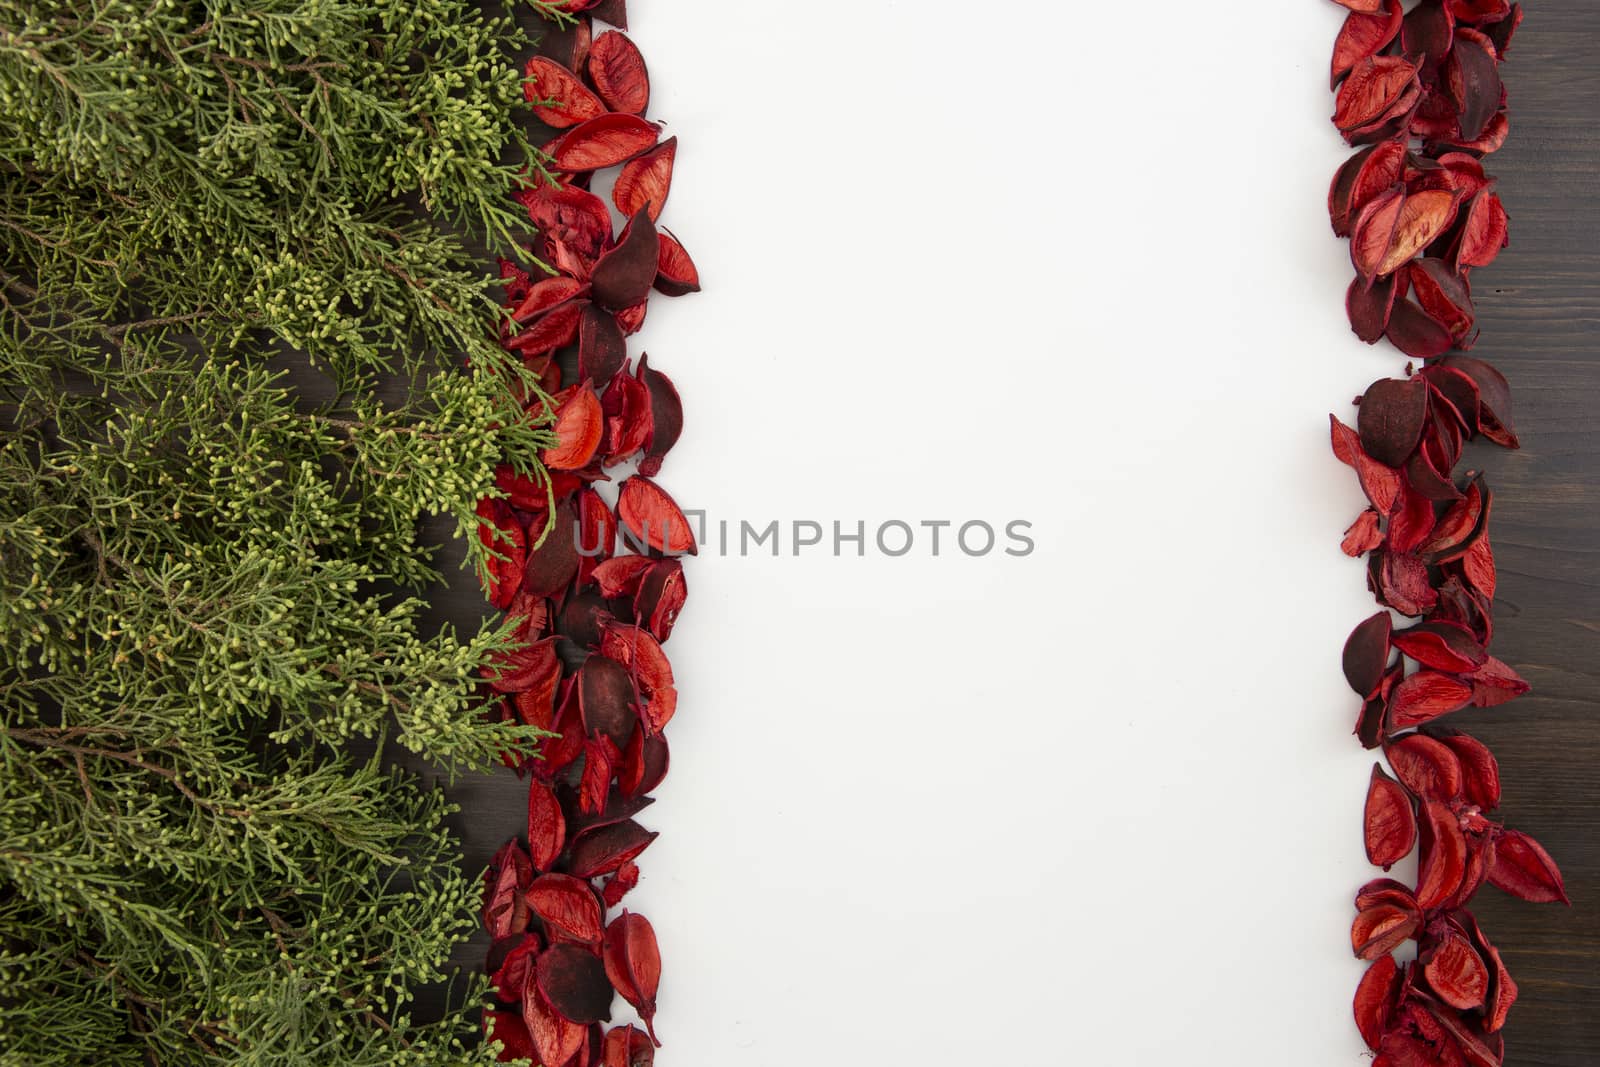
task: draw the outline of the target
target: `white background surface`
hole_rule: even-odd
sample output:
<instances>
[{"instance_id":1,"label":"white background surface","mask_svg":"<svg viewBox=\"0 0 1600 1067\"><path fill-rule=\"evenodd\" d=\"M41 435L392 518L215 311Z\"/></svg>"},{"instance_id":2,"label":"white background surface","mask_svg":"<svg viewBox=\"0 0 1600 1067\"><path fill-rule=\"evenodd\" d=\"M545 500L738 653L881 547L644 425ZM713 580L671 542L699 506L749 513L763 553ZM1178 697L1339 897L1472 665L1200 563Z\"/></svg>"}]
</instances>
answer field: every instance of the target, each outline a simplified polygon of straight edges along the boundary
<instances>
[{"instance_id":1,"label":"white background surface","mask_svg":"<svg viewBox=\"0 0 1600 1067\"><path fill-rule=\"evenodd\" d=\"M1038 548L1028 559L907 556L702 557L690 566L691 602L670 646L682 694L670 776L646 822L662 831L630 906L654 919L666 961L658 1022L668 1067L1044 1064L1343 1067L1364 1062L1347 1006L1362 968L1347 952L1352 891L1371 875L1360 850L1360 816L1370 759L1349 734L1357 707L1337 668L1342 639L1372 608L1359 564L1338 553L1339 536L1361 507L1355 482L1328 454L1326 415L1403 361L1354 341L1342 317L1348 255L1325 221L1325 187L1345 152L1331 127L1326 63L1343 11L1317 0L1126 4L861 2L823 7L742 0L645 0L630 14L655 82L651 112L682 138L666 222L696 257L707 291L687 301L655 301L643 340L685 396L688 429L659 479L687 506L737 522L1031 519Z\"/></svg>"}]
</instances>

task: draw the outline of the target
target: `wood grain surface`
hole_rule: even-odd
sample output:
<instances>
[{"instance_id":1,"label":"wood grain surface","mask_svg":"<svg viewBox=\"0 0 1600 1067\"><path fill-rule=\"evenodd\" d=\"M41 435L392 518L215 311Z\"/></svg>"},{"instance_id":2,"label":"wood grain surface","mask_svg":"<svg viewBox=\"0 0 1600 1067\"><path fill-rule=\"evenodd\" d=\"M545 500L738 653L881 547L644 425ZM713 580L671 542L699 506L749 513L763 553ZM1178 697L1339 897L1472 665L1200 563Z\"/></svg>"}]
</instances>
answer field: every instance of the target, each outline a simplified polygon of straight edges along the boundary
<instances>
[{"instance_id":1,"label":"wood grain surface","mask_svg":"<svg viewBox=\"0 0 1600 1067\"><path fill-rule=\"evenodd\" d=\"M1521 451L1480 453L1496 498L1491 529L1500 576L1495 651L1533 683L1533 693L1503 708L1464 713L1456 724L1484 740L1500 759L1505 792L1504 819L1540 838L1562 866L1574 907L1534 906L1486 888L1473 907L1520 985L1521 998L1507 1027L1508 1063L1521 1067L1576 1067L1600 1062L1600 773L1600 432L1595 407L1600 398L1600 68L1593 53L1600 42L1600 7L1587 0L1534 1L1505 66L1512 134L1505 148L1489 160L1512 218L1512 243L1493 267L1473 276L1482 337L1474 352L1496 363L1512 383Z\"/></svg>"},{"instance_id":2,"label":"wood grain surface","mask_svg":"<svg viewBox=\"0 0 1600 1067\"><path fill-rule=\"evenodd\" d=\"M1500 577L1495 651L1534 684L1531 695L1502 708L1462 713L1454 723L1488 743L1500 759L1505 791L1504 819L1540 839L1562 865L1574 907L1530 905L1486 888L1474 908L1522 988L1507 1029L1508 1063L1517 1067L1587 1067L1600 1061L1600 607L1600 310L1600 6L1592 0L1533 0L1504 70L1510 94L1511 140L1490 162L1512 218L1512 243L1494 266L1473 276L1482 337L1473 354L1495 361L1512 383L1522 450L1473 453L1496 492L1492 529ZM468 866L480 870L503 839L516 831L526 792L513 774L459 781L451 794L475 818L455 822L466 839ZM432 591L437 616L471 628L481 613L481 600L467 582L452 581L451 588ZM455 956L463 968L480 967L485 945L477 938Z\"/></svg>"}]
</instances>

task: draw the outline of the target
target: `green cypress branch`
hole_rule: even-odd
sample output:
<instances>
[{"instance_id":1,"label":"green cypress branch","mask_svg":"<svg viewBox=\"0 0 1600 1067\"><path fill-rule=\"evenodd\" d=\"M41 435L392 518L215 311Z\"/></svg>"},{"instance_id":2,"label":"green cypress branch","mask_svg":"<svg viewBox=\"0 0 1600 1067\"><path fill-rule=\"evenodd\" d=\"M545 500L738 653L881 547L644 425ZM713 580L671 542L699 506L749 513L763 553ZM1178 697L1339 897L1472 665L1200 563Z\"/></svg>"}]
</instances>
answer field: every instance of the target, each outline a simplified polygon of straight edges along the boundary
<instances>
[{"instance_id":1,"label":"green cypress branch","mask_svg":"<svg viewBox=\"0 0 1600 1067\"><path fill-rule=\"evenodd\" d=\"M0 1016L0 1067L82 1064L439 1065L493 1062L468 1036L481 984L462 986L442 1021L419 1023L408 1008L416 986L441 981L451 946L474 929L477 891L442 820L453 810L436 791L389 766L393 744L449 775L485 766L537 736L485 713L476 678L512 638L506 627L428 632L420 591L440 577L420 524L448 516L480 575L488 558L472 512L503 456L531 475L550 434L522 413L537 386L493 339L498 305L478 247L515 247L522 220L508 193L541 173L542 159L519 130L521 30L463 0L0 1Z\"/></svg>"}]
</instances>

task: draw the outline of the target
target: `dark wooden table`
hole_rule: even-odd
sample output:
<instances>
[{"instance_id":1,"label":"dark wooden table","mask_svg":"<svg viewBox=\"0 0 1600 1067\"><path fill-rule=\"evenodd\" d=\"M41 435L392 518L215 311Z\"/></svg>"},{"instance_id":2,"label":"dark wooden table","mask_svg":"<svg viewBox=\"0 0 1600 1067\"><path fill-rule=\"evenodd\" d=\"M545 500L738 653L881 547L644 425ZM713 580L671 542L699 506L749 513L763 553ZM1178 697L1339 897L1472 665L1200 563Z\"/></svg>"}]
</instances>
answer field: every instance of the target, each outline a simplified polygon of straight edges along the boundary
<instances>
[{"instance_id":1,"label":"dark wooden table","mask_svg":"<svg viewBox=\"0 0 1600 1067\"><path fill-rule=\"evenodd\" d=\"M1481 461L1496 492L1492 531L1500 577L1495 651L1533 683L1533 693L1506 707L1463 714L1459 725L1485 740L1500 758L1505 792L1504 819L1538 837L1562 865L1574 908L1529 905L1486 889L1474 907L1491 938L1499 944L1522 992L1507 1028L1508 1062L1520 1067L1576 1067L1600 1062L1600 665L1600 316L1600 69L1593 50L1600 41L1600 6L1589 0L1534 1L1511 49L1505 73L1510 95L1511 140L1490 162L1512 218L1512 243L1493 267L1473 277L1482 337L1474 353L1495 361L1512 383L1521 451L1483 455Z\"/></svg>"}]
</instances>

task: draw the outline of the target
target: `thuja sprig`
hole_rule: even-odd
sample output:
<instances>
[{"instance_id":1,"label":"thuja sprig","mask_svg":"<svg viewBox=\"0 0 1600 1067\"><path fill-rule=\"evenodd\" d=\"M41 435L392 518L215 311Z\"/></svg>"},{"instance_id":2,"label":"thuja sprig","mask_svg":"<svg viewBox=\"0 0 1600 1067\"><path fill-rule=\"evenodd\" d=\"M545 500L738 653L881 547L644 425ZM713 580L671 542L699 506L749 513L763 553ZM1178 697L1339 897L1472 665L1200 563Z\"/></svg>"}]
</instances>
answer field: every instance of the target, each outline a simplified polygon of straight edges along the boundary
<instances>
[{"instance_id":1,"label":"thuja sprig","mask_svg":"<svg viewBox=\"0 0 1600 1067\"><path fill-rule=\"evenodd\" d=\"M480 576L495 556L476 534L478 500L497 495L493 468L504 461L539 485L538 451L554 438L524 413L540 382L495 341L500 302L479 247L518 248L527 219L509 194L544 174L543 160L517 127L524 93L513 58L528 47L513 22L462 0L182 2L0 0L0 999L2 1067L87 1063L470 1064L493 1060L468 1039L481 986L460 987L438 1023L412 1018L413 989L442 979L451 947L474 927L478 893L443 822L453 808L390 760L401 749L443 777L529 753L542 732L483 715L480 678L516 639L501 623L466 633L425 625L425 590L439 578L435 548L418 531L435 516L453 524Z\"/></svg>"}]
</instances>

